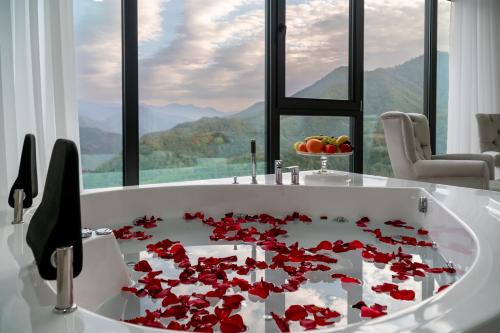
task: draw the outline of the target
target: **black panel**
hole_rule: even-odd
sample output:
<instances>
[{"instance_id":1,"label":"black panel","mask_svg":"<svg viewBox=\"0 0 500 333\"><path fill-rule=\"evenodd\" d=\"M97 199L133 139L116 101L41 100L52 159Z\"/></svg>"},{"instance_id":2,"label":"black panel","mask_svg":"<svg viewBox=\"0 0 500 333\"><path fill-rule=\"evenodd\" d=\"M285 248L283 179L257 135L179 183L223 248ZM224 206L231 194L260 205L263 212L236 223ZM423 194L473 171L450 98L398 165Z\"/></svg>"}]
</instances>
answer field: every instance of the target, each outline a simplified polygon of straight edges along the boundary
<instances>
[{"instance_id":1,"label":"black panel","mask_svg":"<svg viewBox=\"0 0 500 333\"><path fill-rule=\"evenodd\" d=\"M122 76L123 126L123 185L127 186L139 184L139 110L138 83L138 25L137 0L122 0L122 70Z\"/></svg>"},{"instance_id":2,"label":"black panel","mask_svg":"<svg viewBox=\"0 0 500 333\"><path fill-rule=\"evenodd\" d=\"M436 102L437 94L437 50L438 6L437 0L426 0L425 5L425 36L424 59L424 113L427 117L429 122L432 153L435 154L436 148L436 126L437 118L436 114L437 110Z\"/></svg>"},{"instance_id":3,"label":"black panel","mask_svg":"<svg viewBox=\"0 0 500 333\"><path fill-rule=\"evenodd\" d=\"M73 141L58 139L55 144L52 153L42 200L29 225L26 239L33 252L40 275L46 280L56 280L56 270L50 262L51 256L58 247L73 246L73 259L74 277L78 276L82 269L82 251L79 170L78 150Z\"/></svg>"},{"instance_id":4,"label":"black panel","mask_svg":"<svg viewBox=\"0 0 500 333\"><path fill-rule=\"evenodd\" d=\"M32 206L33 199L38 195L37 170L36 161L36 142L34 134L27 134L24 140L19 169L18 176L13 184L8 197L8 202L11 207L14 207L14 191L17 189L23 189L25 196L23 202L23 207L28 208Z\"/></svg>"}]
</instances>

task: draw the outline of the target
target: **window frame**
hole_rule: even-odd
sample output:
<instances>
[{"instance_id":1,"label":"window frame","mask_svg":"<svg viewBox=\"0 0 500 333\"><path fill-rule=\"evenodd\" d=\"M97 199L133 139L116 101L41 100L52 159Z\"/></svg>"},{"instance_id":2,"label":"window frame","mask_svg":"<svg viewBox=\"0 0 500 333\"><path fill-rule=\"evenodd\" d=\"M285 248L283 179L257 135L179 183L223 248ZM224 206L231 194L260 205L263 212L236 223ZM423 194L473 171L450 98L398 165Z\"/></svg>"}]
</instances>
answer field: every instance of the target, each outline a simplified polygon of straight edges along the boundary
<instances>
[{"instance_id":1,"label":"window frame","mask_svg":"<svg viewBox=\"0 0 500 333\"><path fill-rule=\"evenodd\" d=\"M274 172L274 161L280 158L279 144L280 134L280 116L316 116L349 117L351 121L350 134L356 149L350 161L350 170L355 172L362 173L363 163L363 82L364 65L363 60L364 38L364 0L349 0L349 61L348 100L334 100L307 98L286 97L285 87L286 47L286 0L267 0L267 21L266 78L266 89L267 137L266 164L268 173Z\"/></svg>"},{"instance_id":2,"label":"window frame","mask_svg":"<svg viewBox=\"0 0 500 333\"><path fill-rule=\"evenodd\" d=\"M266 0L265 83L266 172L270 173L274 172L274 160L279 159L280 116L318 116L347 117L351 118L350 135L355 146L355 151L351 160L351 170L358 173L363 173L363 132L364 47L364 0L350 0L349 35L349 100L325 100L309 98L285 97L285 31L279 27L286 26L285 18L286 0ZM139 105L138 72L138 0L122 0L122 65L123 161L123 186L139 186ZM425 0L424 88L424 114L428 117L431 135L431 146L434 154L436 145L436 116L437 38L438 0Z\"/></svg>"}]
</instances>

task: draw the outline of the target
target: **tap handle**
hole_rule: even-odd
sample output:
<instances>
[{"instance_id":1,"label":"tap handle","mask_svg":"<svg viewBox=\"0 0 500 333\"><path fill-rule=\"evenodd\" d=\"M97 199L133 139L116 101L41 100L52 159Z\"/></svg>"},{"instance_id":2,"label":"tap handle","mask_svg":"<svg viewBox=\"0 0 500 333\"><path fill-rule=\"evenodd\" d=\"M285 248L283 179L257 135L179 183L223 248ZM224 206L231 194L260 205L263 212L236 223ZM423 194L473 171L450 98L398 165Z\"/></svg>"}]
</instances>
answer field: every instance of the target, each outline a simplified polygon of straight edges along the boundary
<instances>
[{"instance_id":1,"label":"tap handle","mask_svg":"<svg viewBox=\"0 0 500 333\"><path fill-rule=\"evenodd\" d=\"M282 160L275 160L275 183L278 185L282 185L282 172L283 164Z\"/></svg>"},{"instance_id":2,"label":"tap handle","mask_svg":"<svg viewBox=\"0 0 500 333\"><path fill-rule=\"evenodd\" d=\"M250 142L251 146L251 154L255 154L256 152L256 142L253 138Z\"/></svg>"},{"instance_id":3,"label":"tap handle","mask_svg":"<svg viewBox=\"0 0 500 333\"><path fill-rule=\"evenodd\" d=\"M298 166L290 166L285 168L290 171L292 174L293 175L298 175L300 171L300 167Z\"/></svg>"},{"instance_id":4,"label":"tap handle","mask_svg":"<svg viewBox=\"0 0 500 333\"><path fill-rule=\"evenodd\" d=\"M291 166L286 168L288 170L290 170L291 174L291 184L294 185L299 185L299 175L300 169L299 171L299 166Z\"/></svg>"}]
</instances>

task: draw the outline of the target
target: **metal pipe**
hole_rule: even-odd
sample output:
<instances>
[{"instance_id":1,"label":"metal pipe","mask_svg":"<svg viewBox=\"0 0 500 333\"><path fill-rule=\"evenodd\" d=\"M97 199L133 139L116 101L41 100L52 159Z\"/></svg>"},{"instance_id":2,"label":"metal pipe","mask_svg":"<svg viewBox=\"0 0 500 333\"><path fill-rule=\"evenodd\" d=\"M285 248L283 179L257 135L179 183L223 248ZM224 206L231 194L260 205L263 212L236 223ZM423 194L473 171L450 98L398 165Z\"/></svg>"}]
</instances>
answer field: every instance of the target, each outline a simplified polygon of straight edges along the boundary
<instances>
[{"instance_id":1,"label":"metal pipe","mask_svg":"<svg viewBox=\"0 0 500 333\"><path fill-rule=\"evenodd\" d=\"M282 172L283 164L282 160L276 160L275 163L275 183L278 185L282 185Z\"/></svg>"},{"instance_id":2,"label":"metal pipe","mask_svg":"<svg viewBox=\"0 0 500 333\"><path fill-rule=\"evenodd\" d=\"M23 189L16 189L14 192L14 217L12 223L13 224L19 224L23 223L23 207L24 193Z\"/></svg>"},{"instance_id":3,"label":"metal pipe","mask_svg":"<svg viewBox=\"0 0 500 333\"><path fill-rule=\"evenodd\" d=\"M73 299L73 246L68 246L66 247L61 247L56 249L57 280L57 303L53 311L54 313L61 314L66 314L75 311L77 307Z\"/></svg>"},{"instance_id":4,"label":"metal pipe","mask_svg":"<svg viewBox=\"0 0 500 333\"><path fill-rule=\"evenodd\" d=\"M257 179L256 175L257 171L256 160L256 142L255 140L251 140L251 155L252 173L252 179L251 183L253 184L257 184Z\"/></svg>"}]
</instances>

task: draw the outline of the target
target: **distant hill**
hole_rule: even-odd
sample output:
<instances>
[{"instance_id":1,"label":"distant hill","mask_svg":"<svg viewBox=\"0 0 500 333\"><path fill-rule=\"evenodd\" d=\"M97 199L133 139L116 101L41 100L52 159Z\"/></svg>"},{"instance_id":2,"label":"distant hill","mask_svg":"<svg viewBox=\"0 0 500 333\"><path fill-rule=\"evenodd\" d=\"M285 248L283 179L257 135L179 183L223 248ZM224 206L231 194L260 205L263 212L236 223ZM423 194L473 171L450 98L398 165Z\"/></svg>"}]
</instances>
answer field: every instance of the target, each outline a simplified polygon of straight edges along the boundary
<instances>
[{"instance_id":1,"label":"distant hill","mask_svg":"<svg viewBox=\"0 0 500 333\"><path fill-rule=\"evenodd\" d=\"M215 109L207 107L199 107L192 105L188 105L174 103L163 106L151 106L144 104L139 105L140 118L139 131L141 135L154 132L167 130L181 123L190 122L195 121L204 117L224 116L225 114ZM95 103L84 101L79 101L79 121L82 127L94 127L106 132L117 133L122 133L122 106L114 104Z\"/></svg>"},{"instance_id":2,"label":"distant hill","mask_svg":"<svg viewBox=\"0 0 500 333\"><path fill-rule=\"evenodd\" d=\"M226 157L230 161L239 162L248 160L249 141L253 138L261 140L265 139L264 102L259 102L238 113L227 116L213 109L204 109L203 116L196 120L181 122L167 130L152 131L143 135L140 140L141 150L141 169L151 169L194 165L197 158ZM368 172L379 174L387 172L388 160L381 126L377 116L389 110L399 110L405 112L421 112L423 104L423 55L395 67L389 68L381 68L365 72L364 106L365 118L365 133L370 133L372 139L365 142L365 156ZM310 135L319 134L328 134L333 135L348 134L349 128L348 118L321 117L298 117L288 116L281 119L281 144L282 158L286 158L288 163L310 163L316 167L319 162L312 159L305 160L294 153L291 147L294 142ZM298 92L293 97L338 98L347 98L347 67L339 67L310 86ZM446 108L448 85L448 74L447 70L448 54L439 52L438 59L440 63L438 75L438 118L443 120ZM156 129L155 119L163 119L157 123L168 121L174 124L181 113L185 117L194 117L189 111L196 112L194 106L178 106L171 115L164 110L165 118L158 118L157 110L145 111L152 113L150 126ZM110 171L121 165L117 161L102 166L101 171ZM263 158L265 142L258 142L259 154Z\"/></svg>"},{"instance_id":3,"label":"distant hill","mask_svg":"<svg viewBox=\"0 0 500 333\"><path fill-rule=\"evenodd\" d=\"M119 134L107 132L101 130L96 128L84 127L80 126L79 130L80 136L80 148L82 154L113 154L122 151L122 136Z\"/></svg>"}]
</instances>

